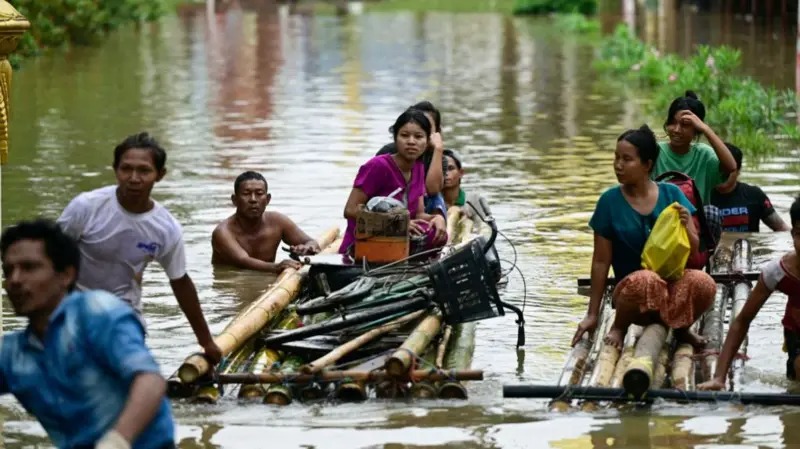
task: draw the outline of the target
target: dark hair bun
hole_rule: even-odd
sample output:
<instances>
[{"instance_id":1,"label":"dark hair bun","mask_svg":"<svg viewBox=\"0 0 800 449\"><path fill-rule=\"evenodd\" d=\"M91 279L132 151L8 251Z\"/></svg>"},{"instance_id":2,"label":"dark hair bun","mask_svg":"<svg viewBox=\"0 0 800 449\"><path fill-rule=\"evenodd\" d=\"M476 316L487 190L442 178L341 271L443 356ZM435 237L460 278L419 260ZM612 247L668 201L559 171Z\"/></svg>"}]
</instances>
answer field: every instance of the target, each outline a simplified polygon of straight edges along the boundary
<instances>
[{"instance_id":1,"label":"dark hair bun","mask_svg":"<svg viewBox=\"0 0 800 449\"><path fill-rule=\"evenodd\" d=\"M693 91L691 90L687 90L685 93L685 97L691 98L697 100L698 98L697 94Z\"/></svg>"},{"instance_id":2,"label":"dark hair bun","mask_svg":"<svg viewBox=\"0 0 800 449\"><path fill-rule=\"evenodd\" d=\"M647 124L644 124L638 128L638 131L643 133L647 135L649 138L651 135L654 140L655 138L655 134L652 130Z\"/></svg>"}]
</instances>

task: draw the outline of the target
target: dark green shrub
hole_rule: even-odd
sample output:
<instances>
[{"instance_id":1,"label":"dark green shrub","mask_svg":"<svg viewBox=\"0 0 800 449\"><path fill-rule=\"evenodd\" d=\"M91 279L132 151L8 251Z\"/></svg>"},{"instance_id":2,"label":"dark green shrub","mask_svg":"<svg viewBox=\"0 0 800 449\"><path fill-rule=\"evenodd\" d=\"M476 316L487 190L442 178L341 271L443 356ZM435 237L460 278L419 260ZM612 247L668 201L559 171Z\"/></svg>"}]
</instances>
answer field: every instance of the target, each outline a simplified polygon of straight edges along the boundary
<instances>
[{"instance_id":1,"label":"dark green shrub","mask_svg":"<svg viewBox=\"0 0 800 449\"><path fill-rule=\"evenodd\" d=\"M578 13L586 15L592 15L596 13L597 9L597 0L516 0L513 9L513 13L519 15L526 14L537 15L555 13Z\"/></svg>"},{"instance_id":2,"label":"dark green shrub","mask_svg":"<svg viewBox=\"0 0 800 449\"><path fill-rule=\"evenodd\" d=\"M164 0L9 0L12 5L31 22L31 28L22 39L17 51L18 56L30 56L38 54L41 50L73 44L80 45L90 45L98 42L109 32L124 24L155 19L165 12Z\"/></svg>"}]
</instances>

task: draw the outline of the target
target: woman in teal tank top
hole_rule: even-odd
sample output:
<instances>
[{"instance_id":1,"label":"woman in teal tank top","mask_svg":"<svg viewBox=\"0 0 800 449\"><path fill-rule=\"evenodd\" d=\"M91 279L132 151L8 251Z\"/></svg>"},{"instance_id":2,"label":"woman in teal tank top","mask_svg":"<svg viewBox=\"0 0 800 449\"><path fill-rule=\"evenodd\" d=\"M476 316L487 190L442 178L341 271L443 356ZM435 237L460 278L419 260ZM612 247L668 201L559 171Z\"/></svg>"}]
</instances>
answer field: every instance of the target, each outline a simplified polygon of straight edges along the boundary
<instances>
[{"instance_id":1,"label":"woman in teal tank top","mask_svg":"<svg viewBox=\"0 0 800 449\"><path fill-rule=\"evenodd\" d=\"M687 229L692 251L696 251L699 245L698 231L689 216L697 212L680 189L671 183L655 183L649 178L660 152L655 136L645 124L637 130L628 130L618 138L613 169L620 184L609 189L601 195L589 224L594 229L594 248L591 273L591 288L589 308L586 316L579 325L572 342L573 347L587 331L593 332L596 328L610 267L613 267L617 283L612 296L616 311L615 320L605 339L605 343L621 348L624 336L630 324L646 325L659 322L675 330L676 337L697 346L704 344L703 339L688 329L710 306L716 293L716 284L707 273L697 270L685 270L683 277L669 284L655 273L641 268L641 255L651 230L661 212L677 201L680 206L681 221Z\"/></svg>"}]
</instances>

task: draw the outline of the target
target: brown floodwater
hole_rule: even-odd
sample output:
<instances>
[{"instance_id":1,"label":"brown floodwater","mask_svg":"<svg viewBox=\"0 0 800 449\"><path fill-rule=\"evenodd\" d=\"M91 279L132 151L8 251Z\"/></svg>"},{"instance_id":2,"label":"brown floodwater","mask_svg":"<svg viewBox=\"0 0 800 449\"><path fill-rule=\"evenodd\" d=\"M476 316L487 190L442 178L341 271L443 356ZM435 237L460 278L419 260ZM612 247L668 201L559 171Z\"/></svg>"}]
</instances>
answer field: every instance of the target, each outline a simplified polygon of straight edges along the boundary
<instances>
[{"instance_id":1,"label":"brown floodwater","mask_svg":"<svg viewBox=\"0 0 800 449\"><path fill-rule=\"evenodd\" d=\"M144 27L119 31L99 48L74 50L33 59L14 77L11 156L2 173L2 224L41 215L55 218L75 194L112 183L111 148L126 135L145 129L157 135L169 151L168 174L154 192L182 223L192 275L213 331L219 332L236 312L261 292L271 280L266 275L211 268L209 237L214 225L233 211L229 199L234 178L244 170L260 170L269 180L273 208L289 215L313 236L343 222L341 212L357 167L389 140L388 126L405 106L427 97L442 108L446 145L463 153L466 169L465 188L480 191L489 199L501 228L515 246L525 282L514 272L502 293L506 300L525 307L528 341L523 351L515 351L516 331L512 315L479 323L473 367L485 370L486 380L470 384L470 401L370 402L353 405L240 405L230 397L213 406L174 403L180 448L363 448L372 447L547 448L782 447L800 442L800 412L791 408L659 404L647 409L557 414L548 412L545 401L503 400L500 387L508 383L555 383L563 367L574 327L585 312L586 299L576 293L576 277L588 275L592 238L587 224L598 194L615 183L611 165L615 136L645 120L635 99L611 88L591 71L592 48L586 40L569 37L544 22L489 14L407 13L365 13L343 17L232 9L207 18L202 6ZM144 301L152 348L167 376L197 347L160 268L152 265L145 274ZM785 391L780 317L786 297L776 295L753 324L744 374L744 391ZM798 151L790 149L765 161L747 157L743 179L762 186L786 220L792 196L798 194ZM5 448L50 447L41 427L8 396L0 402ZM790 55L765 66L758 46L744 54L745 71L775 85L793 86L795 69ZM766 232L752 238L757 264L791 247L789 235ZM759 30L755 35L712 33L711 43L757 42L770 47L780 41L791 55L794 35L778 39ZM690 16L689 29L698 37L721 18ZM665 40L677 52L696 38L683 32ZM4 329L23 326L5 302ZM500 242L502 257L512 259L511 245Z\"/></svg>"}]
</instances>

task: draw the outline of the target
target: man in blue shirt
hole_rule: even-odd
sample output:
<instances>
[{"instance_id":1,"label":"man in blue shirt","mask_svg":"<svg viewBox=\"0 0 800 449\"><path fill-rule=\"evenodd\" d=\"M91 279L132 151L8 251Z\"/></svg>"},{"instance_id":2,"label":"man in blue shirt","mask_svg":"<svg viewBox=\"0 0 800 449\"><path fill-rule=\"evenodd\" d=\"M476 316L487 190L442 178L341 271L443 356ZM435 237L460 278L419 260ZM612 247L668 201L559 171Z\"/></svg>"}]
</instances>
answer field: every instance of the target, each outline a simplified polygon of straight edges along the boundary
<instances>
[{"instance_id":1,"label":"man in blue shirt","mask_svg":"<svg viewBox=\"0 0 800 449\"><path fill-rule=\"evenodd\" d=\"M4 334L0 348L0 393L12 393L25 408L37 418L58 448L133 449L163 449L175 447L173 418L165 394L166 384L154 359L144 344L144 330L133 308L115 296L103 291L75 291L81 254L75 243L52 222L39 220L32 222L22 222L6 230L0 238L4 286L16 314L28 318L27 329Z\"/></svg>"}]
</instances>

